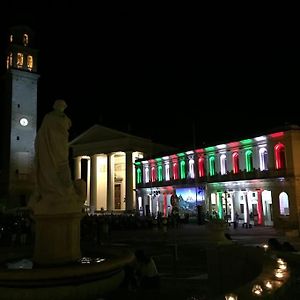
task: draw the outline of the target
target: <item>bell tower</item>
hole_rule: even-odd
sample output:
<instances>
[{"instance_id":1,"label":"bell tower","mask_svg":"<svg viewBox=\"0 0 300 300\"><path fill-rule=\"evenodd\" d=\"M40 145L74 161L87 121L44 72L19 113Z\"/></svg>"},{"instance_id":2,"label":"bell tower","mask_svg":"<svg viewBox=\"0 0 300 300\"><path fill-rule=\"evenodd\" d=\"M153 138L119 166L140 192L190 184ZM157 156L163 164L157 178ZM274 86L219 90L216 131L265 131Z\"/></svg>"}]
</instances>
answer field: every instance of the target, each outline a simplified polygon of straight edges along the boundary
<instances>
[{"instance_id":1,"label":"bell tower","mask_svg":"<svg viewBox=\"0 0 300 300\"><path fill-rule=\"evenodd\" d=\"M4 87L3 101L1 111L2 130L1 135L1 145L2 151L0 153L1 157L0 170L0 198L6 198L8 206L19 206L25 205L33 189L34 183L33 173L34 151L34 142L36 134L37 118L37 85L39 76L37 73L37 50L33 48L34 44L34 35L30 28L23 26L11 27L8 38L8 46L6 56L6 72L3 83Z\"/></svg>"}]
</instances>

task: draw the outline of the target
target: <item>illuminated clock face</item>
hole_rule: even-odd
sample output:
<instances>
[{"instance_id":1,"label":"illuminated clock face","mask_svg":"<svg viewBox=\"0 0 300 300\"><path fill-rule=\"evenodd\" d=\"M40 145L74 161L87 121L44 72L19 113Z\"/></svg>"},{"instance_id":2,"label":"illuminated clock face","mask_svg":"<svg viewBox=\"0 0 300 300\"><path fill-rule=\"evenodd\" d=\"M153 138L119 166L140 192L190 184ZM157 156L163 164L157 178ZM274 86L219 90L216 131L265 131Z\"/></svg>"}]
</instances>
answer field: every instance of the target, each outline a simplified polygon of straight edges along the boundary
<instances>
[{"instance_id":1,"label":"illuminated clock face","mask_svg":"<svg viewBox=\"0 0 300 300\"><path fill-rule=\"evenodd\" d=\"M27 126L28 124L28 119L23 117L23 118L20 119L20 122L21 126Z\"/></svg>"}]
</instances>

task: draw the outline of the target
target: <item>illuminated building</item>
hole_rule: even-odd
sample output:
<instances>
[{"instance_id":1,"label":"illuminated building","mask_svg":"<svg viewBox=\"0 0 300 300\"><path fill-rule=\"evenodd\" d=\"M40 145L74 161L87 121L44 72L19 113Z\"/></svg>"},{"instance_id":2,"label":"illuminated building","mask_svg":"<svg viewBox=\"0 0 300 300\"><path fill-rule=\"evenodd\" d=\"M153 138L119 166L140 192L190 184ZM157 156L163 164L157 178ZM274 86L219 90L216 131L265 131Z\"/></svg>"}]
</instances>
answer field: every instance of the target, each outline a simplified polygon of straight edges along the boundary
<instances>
[{"instance_id":1,"label":"illuminated building","mask_svg":"<svg viewBox=\"0 0 300 300\"><path fill-rule=\"evenodd\" d=\"M136 188L139 205L143 206L145 214L157 214L158 210L165 216L172 208L170 201L172 194L176 193L180 200L182 211L192 214L197 212L196 206L201 205L208 214L216 213L221 218L225 218L226 213L229 222L234 222L237 214L243 226L260 225L274 226L285 229L298 229L298 212L300 204L300 128L296 126L291 126L281 131L271 133L256 137L214 146L169 155L162 157L154 157L148 160L140 160L135 163L136 171ZM151 170L151 177L147 174ZM157 176L158 172L163 176Z\"/></svg>"}]
</instances>

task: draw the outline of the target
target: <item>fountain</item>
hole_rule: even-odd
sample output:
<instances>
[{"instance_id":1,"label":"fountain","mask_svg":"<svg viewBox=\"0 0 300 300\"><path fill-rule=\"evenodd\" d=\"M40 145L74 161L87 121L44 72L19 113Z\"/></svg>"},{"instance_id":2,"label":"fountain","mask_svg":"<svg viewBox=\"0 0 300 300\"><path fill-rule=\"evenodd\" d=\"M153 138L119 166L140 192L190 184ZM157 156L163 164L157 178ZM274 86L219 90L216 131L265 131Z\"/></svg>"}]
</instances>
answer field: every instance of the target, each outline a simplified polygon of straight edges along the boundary
<instances>
[{"instance_id":1,"label":"fountain","mask_svg":"<svg viewBox=\"0 0 300 300\"><path fill-rule=\"evenodd\" d=\"M15 299L30 300L35 299L52 300L69 299L92 300L118 287L124 278L124 266L132 262L134 257L130 250L115 248L101 248L99 253L95 253L95 258L82 258L80 243L80 221L83 216L83 204L86 197L86 186L83 180L72 181L68 158L68 131L71 125L71 121L65 114L66 103L62 100L56 100L53 106L54 110L46 115L38 132L35 143L36 180L37 186L27 206L32 210L32 215L35 222L35 243L32 258L32 268L24 268L21 263L18 270L0 268L0 287L1 299Z\"/></svg>"}]
</instances>

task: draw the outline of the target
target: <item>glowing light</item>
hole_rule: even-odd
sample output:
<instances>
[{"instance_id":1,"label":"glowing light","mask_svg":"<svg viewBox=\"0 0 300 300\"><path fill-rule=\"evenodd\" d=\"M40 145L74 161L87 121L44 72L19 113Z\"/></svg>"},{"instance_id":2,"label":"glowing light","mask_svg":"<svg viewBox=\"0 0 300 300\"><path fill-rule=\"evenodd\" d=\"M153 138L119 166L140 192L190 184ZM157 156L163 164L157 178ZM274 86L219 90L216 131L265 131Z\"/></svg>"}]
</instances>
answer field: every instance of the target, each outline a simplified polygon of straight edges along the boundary
<instances>
[{"instance_id":1,"label":"glowing light","mask_svg":"<svg viewBox=\"0 0 300 300\"><path fill-rule=\"evenodd\" d=\"M215 149L215 147L211 146L213 147L209 147L205 148L205 151L208 152L216 150Z\"/></svg>"},{"instance_id":2,"label":"glowing light","mask_svg":"<svg viewBox=\"0 0 300 300\"><path fill-rule=\"evenodd\" d=\"M278 264L283 264L284 262L285 261L281 258L278 258L277 261Z\"/></svg>"},{"instance_id":3,"label":"glowing light","mask_svg":"<svg viewBox=\"0 0 300 300\"><path fill-rule=\"evenodd\" d=\"M222 149L226 148L226 144L219 144L221 145L217 145L216 148L218 149Z\"/></svg>"},{"instance_id":4,"label":"glowing light","mask_svg":"<svg viewBox=\"0 0 300 300\"><path fill-rule=\"evenodd\" d=\"M242 140L239 142L243 145L247 145L252 144L253 140L251 139L244 139L246 140Z\"/></svg>"},{"instance_id":5,"label":"glowing light","mask_svg":"<svg viewBox=\"0 0 300 300\"><path fill-rule=\"evenodd\" d=\"M142 181L142 173L141 168L137 168L136 172L137 174L137 182L139 185Z\"/></svg>"},{"instance_id":6,"label":"glowing light","mask_svg":"<svg viewBox=\"0 0 300 300\"><path fill-rule=\"evenodd\" d=\"M281 143L277 143L274 148L275 154L275 165L276 169L283 169L285 166L285 146Z\"/></svg>"},{"instance_id":7,"label":"glowing light","mask_svg":"<svg viewBox=\"0 0 300 300\"><path fill-rule=\"evenodd\" d=\"M269 290L270 290L274 287L273 286L271 282L272 281L267 280L266 282L265 280L265 287Z\"/></svg>"},{"instance_id":8,"label":"glowing light","mask_svg":"<svg viewBox=\"0 0 300 300\"><path fill-rule=\"evenodd\" d=\"M236 152L234 152L232 156L233 160L233 173L236 174L239 172L239 154Z\"/></svg>"},{"instance_id":9,"label":"glowing light","mask_svg":"<svg viewBox=\"0 0 300 300\"><path fill-rule=\"evenodd\" d=\"M258 142L261 141L265 141L266 140L266 136L258 136L260 137L255 137L254 140Z\"/></svg>"},{"instance_id":10,"label":"glowing light","mask_svg":"<svg viewBox=\"0 0 300 300\"><path fill-rule=\"evenodd\" d=\"M185 179L186 177L185 170L185 166L186 164L184 160L181 160L180 163L180 177L181 179Z\"/></svg>"},{"instance_id":11,"label":"glowing light","mask_svg":"<svg viewBox=\"0 0 300 300\"><path fill-rule=\"evenodd\" d=\"M284 132L275 132L277 133L273 133L269 135L270 137L275 138L283 137L284 136Z\"/></svg>"},{"instance_id":12,"label":"glowing light","mask_svg":"<svg viewBox=\"0 0 300 300\"><path fill-rule=\"evenodd\" d=\"M276 276L279 280L280 279L284 277L284 274L282 270L280 269L275 269L274 274L275 274L275 278Z\"/></svg>"},{"instance_id":13,"label":"glowing light","mask_svg":"<svg viewBox=\"0 0 300 300\"><path fill-rule=\"evenodd\" d=\"M194 165L194 159L190 158L192 159L189 159L189 174L190 178L195 178Z\"/></svg>"},{"instance_id":14,"label":"glowing light","mask_svg":"<svg viewBox=\"0 0 300 300\"><path fill-rule=\"evenodd\" d=\"M265 251L267 251L269 247L267 244L263 244L262 247L263 247Z\"/></svg>"},{"instance_id":15,"label":"glowing light","mask_svg":"<svg viewBox=\"0 0 300 300\"><path fill-rule=\"evenodd\" d=\"M204 149L196 149L195 152L198 153L203 153L204 151Z\"/></svg>"},{"instance_id":16,"label":"glowing light","mask_svg":"<svg viewBox=\"0 0 300 300\"><path fill-rule=\"evenodd\" d=\"M266 170L268 169L267 164L268 159L267 157L267 153L268 155L266 148L260 148L259 151L260 168L261 171Z\"/></svg>"},{"instance_id":17,"label":"glowing light","mask_svg":"<svg viewBox=\"0 0 300 300\"><path fill-rule=\"evenodd\" d=\"M225 175L227 172L226 155L224 154L223 153L220 157L221 174L221 175Z\"/></svg>"},{"instance_id":18,"label":"glowing light","mask_svg":"<svg viewBox=\"0 0 300 300\"><path fill-rule=\"evenodd\" d=\"M158 165L157 169L158 175L158 181L162 181L163 179L163 169L162 165Z\"/></svg>"},{"instance_id":19,"label":"glowing light","mask_svg":"<svg viewBox=\"0 0 300 300\"><path fill-rule=\"evenodd\" d=\"M209 172L210 176L214 176L215 174L215 158L214 156L210 156L209 159Z\"/></svg>"},{"instance_id":20,"label":"glowing light","mask_svg":"<svg viewBox=\"0 0 300 300\"><path fill-rule=\"evenodd\" d=\"M17 53L17 67L20 68L23 66L24 58L23 54L21 53Z\"/></svg>"},{"instance_id":21,"label":"glowing light","mask_svg":"<svg viewBox=\"0 0 300 300\"><path fill-rule=\"evenodd\" d=\"M283 271L287 269L287 265L288 264L284 263L279 265L279 269L283 270Z\"/></svg>"},{"instance_id":22,"label":"glowing light","mask_svg":"<svg viewBox=\"0 0 300 300\"><path fill-rule=\"evenodd\" d=\"M205 162L204 157L200 157L198 161L199 177L204 177L205 175Z\"/></svg>"},{"instance_id":23,"label":"glowing light","mask_svg":"<svg viewBox=\"0 0 300 300\"><path fill-rule=\"evenodd\" d=\"M180 157L184 157L186 155L183 153L178 153L177 156Z\"/></svg>"},{"instance_id":24,"label":"glowing light","mask_svg":"<svg viewBox=\"0 0 300 300\"><path fill-rule=\"evenodd\" d=\"M27 58L27 67L29 71L32 71L33 67L33 57L30 55L28 55Z\"/></svg>"},{"instance_id":25,"label":"glowing light","mask_svg":"<svg viewBox=\"0 0 300 300\"><path fill-rule=\"evenodd\" d=\"M169 160L169 156L165 156L161 158L164 160Z\"/></svg>"},{"instance_id":26,"label":"glowing light","mask_svg":"<svg viewBox=\"0 0 300 300\"><path fill-rule=\"evenodd\" d=\"M233 148L237 147L241 144L238 142L231 142L227 144L228 147Z\"/></svg>"},{"instance_id":27,"label":"glowing light","mask_svg":"<svg viewBox=\"0 0 300 300\"><path fill-rule=\"evenodd\" d=\"M193 154L195 152L191 151L184 152L188 155Z\"/></svg>"},{"instance_id":28,"label":"glowing light","mask_svg":"<svg viewBox=\"0 0 300 300\"><path fill-rule=\"evenodd\" d=\"M262 287L261 286L257 284L258 285L254 285L252 289L252 293L256 295L261 295L263 291Z\"/></svg>"},{"instance_id":29,"label":"glowing light","mask_svg":"<svg viewBox=\"0 0 300 300\"><path fill-rule=\"evenodd\" d=\"M253 170L253 157L252 150L247 150L245 154L246 162L246 171L249 172Z\"/></svg>"},{"instance_id":30,"label":"glowing light","mask_svg":"<svg viewBox=\"0 0 300 300\"><path fill-rule=\"evenodd\" d=\"M238 296L232 293L230 294L225 295L225 300L238 300Z\"/></svg>"}]
</instances>

